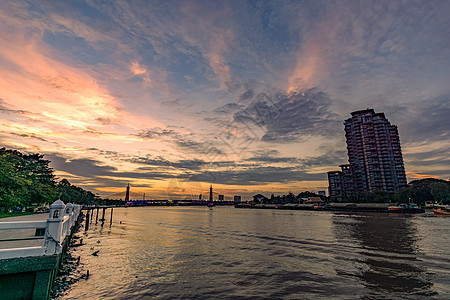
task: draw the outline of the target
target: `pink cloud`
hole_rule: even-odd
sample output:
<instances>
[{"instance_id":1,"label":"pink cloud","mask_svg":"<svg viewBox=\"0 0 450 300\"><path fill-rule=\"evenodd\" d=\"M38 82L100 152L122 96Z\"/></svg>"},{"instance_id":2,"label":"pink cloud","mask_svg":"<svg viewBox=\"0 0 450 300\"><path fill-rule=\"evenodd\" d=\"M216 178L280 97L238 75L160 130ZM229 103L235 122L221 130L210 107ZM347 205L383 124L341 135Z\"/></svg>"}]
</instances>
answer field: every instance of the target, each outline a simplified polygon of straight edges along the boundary
<instances>
[{"instance_id":1,"label":"pink cloud","mask_svg":"<svg viewBox=\"0 0 450 300\"><path fill-rule=\"evenodd\" d=\"M210 46L209 59L209 63L214 72L218 78L222 89L226 89L226 83L231 81L230 71L230 67L226 63L224 56L224 54L227 50L229 44L232 39L233 35L233 31L229 30L219 30L211 37Z\"/></svg>"},{"instance_id":2,"label":"pink cloud","mask_svg":"<svg viewBox=\"0 0 450 300\"><path fill-rule=\"evenodd\" d=\"M228 27L219 26L221 20L225 19L230 16L231 10L216 10L215 12L209 11L206 15L202 6L192 2L185 2L182 9L186 19L182 22L188 26L181 28L182 35L191 44L200 46L204 51L203 55L207 60L215 75L220 84L220 89L226 89L226 83L231 80L230 69L225 57L230 45L234 38L234 33L232 29Z\"/></svg>"}]
</instances>

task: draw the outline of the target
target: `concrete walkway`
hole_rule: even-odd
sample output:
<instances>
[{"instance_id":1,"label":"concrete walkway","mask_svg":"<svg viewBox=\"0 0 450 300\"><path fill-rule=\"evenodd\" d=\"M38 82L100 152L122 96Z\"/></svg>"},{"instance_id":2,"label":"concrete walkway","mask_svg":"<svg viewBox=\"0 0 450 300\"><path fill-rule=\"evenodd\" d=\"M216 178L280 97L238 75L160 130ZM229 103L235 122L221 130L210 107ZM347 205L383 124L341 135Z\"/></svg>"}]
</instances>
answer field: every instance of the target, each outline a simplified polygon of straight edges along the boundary
<instances>
[{"instance_id":1,"label":"concrete walkway","mask_svg":"<svg viewBox=\"0 0 450 300\"><path fill-rule=\"evenodd\" d=\"M15 230L0 230L0 249L1 249L42 246L44 241L43 236L37 237L35 235L35 229L17 229ZM1 218L0 222L31 221L45 221L48 217L48 213L40 213L38 214L11 217L5 218ZM25 240L16 240L12 241L12 239L27 239Z\"/></svg>"}]
</instances>

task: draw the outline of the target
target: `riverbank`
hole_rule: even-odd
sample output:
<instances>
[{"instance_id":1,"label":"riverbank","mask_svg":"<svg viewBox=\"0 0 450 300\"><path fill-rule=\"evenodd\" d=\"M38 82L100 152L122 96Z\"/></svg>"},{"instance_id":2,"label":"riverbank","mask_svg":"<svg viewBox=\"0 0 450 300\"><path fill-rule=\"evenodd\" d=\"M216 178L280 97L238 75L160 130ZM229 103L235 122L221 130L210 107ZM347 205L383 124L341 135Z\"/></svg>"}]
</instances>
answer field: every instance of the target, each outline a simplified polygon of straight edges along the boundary
<instances>
[{"instance_id":1,"label":"riverbank","mask_svg":"<svg viewBox=\"0 0 450 300\"><path fill-rule=\"evenodd\" d=\"M108 221L103 227L94 221L87 232L83 230L77 235L84 239L82 245L71 249L73 260L81 256L78 268L63 279L70 282L58 300L83 299L317 299L448 299L450 295L450 268L448 228L450 219L435 217L432 213L420 214L337 213L331 212L291 210L236 209L228 206L217 206L213 209L197 206L172 206L168 207L134 207L114 209L114 222L110 228ZM81 277L88 269L91 273L87 280Z\"/></svg>"},{"instance_id":2,"label":"riverbank","mask_svg":"<svg viewBox=\"0 0 450 300\"><path fill-rule=\"evenodd\" d=\"M296 210L309 210L332 211L355 212L369 212L392 213L423 213L426 211L424 209L416 207L409 207L399 210L390 210L389 206L394 205L389 203L328 203L324 205L306 204L255 204L242 203L234 205L237 208L260 209L273 209Z\"/></svg>"}]
</instances>

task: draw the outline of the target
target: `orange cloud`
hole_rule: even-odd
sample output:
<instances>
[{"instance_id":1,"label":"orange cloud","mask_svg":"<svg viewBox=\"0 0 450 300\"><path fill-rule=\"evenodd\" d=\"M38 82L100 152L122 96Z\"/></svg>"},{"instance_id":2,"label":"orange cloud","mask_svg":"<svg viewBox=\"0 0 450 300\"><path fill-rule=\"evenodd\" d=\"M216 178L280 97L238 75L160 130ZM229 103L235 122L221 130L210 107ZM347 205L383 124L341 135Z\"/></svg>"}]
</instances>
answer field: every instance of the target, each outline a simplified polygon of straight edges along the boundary
<instances>
[{"instance_id":1,"label":"orange cloud","mask_svg":"<svg viewBox=\"0 0 450 300\"><path fill-rule=\"evenodd\" d=\"M323 55L321 51L320 46L316 41L312 41L302 48L302 50L298 53L297 58L296 67L292 75L289 77L288 82L289 86L287 91L290 93L299 89L316 86L321 78L321 76L324 68Z\"/></svg>"},{"instance_id":2,"label":"orange cloud","mask_svg":"<svg viewBox=\"0 0 450 300\"><path fill-rule=\"evenodd\" d=\"M435 176L431 175L423 174L412 172L406 172L407 177L411 179L419 179L434 178L438 178Z\"/></svg>"},{"instance_id":3,"label":"orange cloud","mask_svg":"<svg viewBox=\"0 0 450 300\"><path fill-rule=\"evenodd\" d=\"M141 65L137 62L132 62L131 66L130 67L130 71L132 72L133 76L141 76L143 81L147 84L151 84L151 81L150 74L145 66Z\"/></svg>"},{"instance_id":4,"label":"orange cloud","mask_svg":"<svg viewBox=\"0 0 450 300\"><path fill-rule=\"evenodd\" d=\"M335 52L340 51L336 45L336 37L341 29L339 25L341 21L336 15L335 10L330 10L328 14L310 31L308 35L303 38L304 42L297 54L295 59L295 68L288 77L288 86L287 91L291 92L305 88L317 86L324 79L327 74L328 69L332 67L332 58L329 49L333 48Z\"/></svg>"}]
</instances>

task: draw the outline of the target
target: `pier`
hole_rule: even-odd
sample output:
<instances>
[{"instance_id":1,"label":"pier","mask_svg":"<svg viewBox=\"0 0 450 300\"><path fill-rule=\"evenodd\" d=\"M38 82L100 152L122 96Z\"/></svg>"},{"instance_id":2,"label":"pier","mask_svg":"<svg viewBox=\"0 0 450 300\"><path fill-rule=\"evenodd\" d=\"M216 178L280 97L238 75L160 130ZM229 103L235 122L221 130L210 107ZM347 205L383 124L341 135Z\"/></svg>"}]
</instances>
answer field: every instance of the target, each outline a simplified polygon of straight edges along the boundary
<instances>
[{"instance_id":1,"label":"pier","mask_svg":"<svg viewBox=\"0 0 450 300\"><path fill-rule=\"evenodd\" d=\"M77 226L82 209L81 205L69 203L65 204L60 200L56 200L50 207L48 219L39 221L10 221L0 222L0 233L2 237L0 241L0 246L4 243L10 246L12 242L26 245L25 241L36 240L40 245L16 247L8 246L0 251L0 299L48 299L57 273L72 236Z\"/></svg>"}]
</instances>

